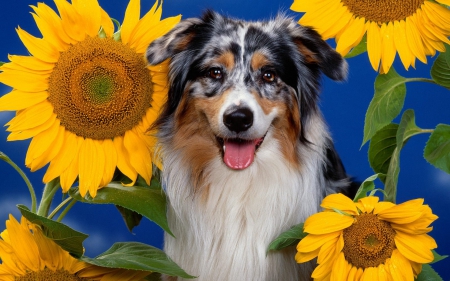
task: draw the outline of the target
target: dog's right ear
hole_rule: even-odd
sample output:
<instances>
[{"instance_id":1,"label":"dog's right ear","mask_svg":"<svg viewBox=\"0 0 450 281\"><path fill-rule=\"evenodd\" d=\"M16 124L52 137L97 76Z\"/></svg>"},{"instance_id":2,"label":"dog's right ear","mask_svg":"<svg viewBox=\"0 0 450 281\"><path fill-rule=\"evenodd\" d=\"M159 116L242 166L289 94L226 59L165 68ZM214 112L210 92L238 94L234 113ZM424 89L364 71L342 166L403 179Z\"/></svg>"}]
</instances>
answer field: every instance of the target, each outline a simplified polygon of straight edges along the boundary
<instances>
[{"instance_id":1,"label":"dog's right ear","mask_svg":"<svg viewBox=\"0 0 450 281\"><path fill-rule=\"evenodd\" d=\"M188 45L191 40L195 35L195 27L203 22L202 20L197 18L191 18L182 21L177 25L173 29L163 36L157 39L150 44L146 52L146 56L147 60L150 65L155 65L160 63L169 58L173 57L177 53L185 49Z\"/></svg>"}]
</instances>

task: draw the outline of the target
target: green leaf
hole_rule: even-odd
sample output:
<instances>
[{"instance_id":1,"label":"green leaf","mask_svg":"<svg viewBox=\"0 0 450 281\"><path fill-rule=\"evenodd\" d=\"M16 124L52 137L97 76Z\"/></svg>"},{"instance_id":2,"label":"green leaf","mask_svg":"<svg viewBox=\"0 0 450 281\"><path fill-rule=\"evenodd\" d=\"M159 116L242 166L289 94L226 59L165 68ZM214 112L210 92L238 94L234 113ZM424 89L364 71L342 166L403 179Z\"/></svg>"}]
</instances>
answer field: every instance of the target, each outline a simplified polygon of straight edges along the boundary
<instances>
[{"instance_id":1,"label":"green leaf","mask_svg":"<svg viewBox=\"0 0 450 281\"><path fill-rule=\"evenodd\" d=\"M132 229L140 224L141 218L142 220L142 215L139 214L135 212L120 206L116 205L115 205L118 210L122 216L127 227L130 232L132 232Z\"/></svg>"},{"instance_id":2,"label":"green leaf","mask_svg":"<svg viewBox=\"0 0 450 281\"><path fill-rule=\"evenodd\" d=\"M6 62L1 62L0 60L0 66L4 65L5 63Z\"/></svg>"},{"instance_id":3,"label":"green leaf","mask_svg":"<svg viewBox=\"0 0 450 281\"><path fill-rule=\"evenodd\" d=\"M303 223L294 226L288 230L279 235L274 241L272 241L268 247L267 251L274 250L280 250L289 246L295 245L296 244L308 234L304 232L303 231Z\"/></svg>"},{"instance_id":4,"label":"green leaf","mask_svg":"<svg viewBox=\"0 0 450 281\"><path fill-rule=\"evenodd\" d=\"M148 245L136 242L127 242L125 243L116 243L109 249L95 258L82 257L81 260L94 265L110 268L118 268L162 273L172 276L178 276L190 279L195 277L188 274L175 263L161 250Z\"/></svg>"},{"instance_id":5,"label":"green leaf","mask_svg":"<svg viewBox=\"0 0 450 281\"><path fill-rule=\"evenodd\" d=\"M397 124L391 123L377 132L373 137L370 142L368 153L369 163L375 173L382 174L387 174L389 166L390 161L393 153L396 147L396 137L399 125ZM382 182L385 182L385 179L381 178Z\"/></svg>"},{"instance_id":6,"label":"green leaf","mask_svg":"<svg viewBox=\"0 0 450 281\"><path fill-rule=\"evenodd\" d=\"M450 174L450 125L443 124L439 124L433 132L430 137L428 141L424 150L424 156L427 161L434 166Z\"/></svg>"},{"instance_id":7,"label":"green leaf","mask_svg":"<svg viewBox=\"0 0 450 281\"><path fill-rule=\"evenodd\" d=\"M76 231L69 227L59 222L54 221L38 215L29 211L27 207L23 205L17 205L18 208L22 215L23 216L32 223L40 226L45 236L51 239L63 249L68 252L73 256L78 258L82 256L84 251L82 243L89 235Z\"/></svg>"},{"instance_id":8,"label":"green leaf","mask_svg":"<svg viewBox=\"0 0 450 281\"><path fill-rule=\"evenodd\" d=\"M442 260L448 257L448 255L445 255L443 256L439 254L434 250L432 250L433 256L434 254L434 260L430 263L433 264Z\"/></svg>"},{"instance_id":9,"label":"green leaf","mask_svg":"<svg viewBox=\"0 0 450 281\"><path fill-rule=\"evenodd\" d=\"M393 152L390 161L388 170L386 175L385 188L386 195L385 200L395 203L397 191L397 186L400 169L400 152L402 148L409 138L415 135L419 134L423 132L415 123L415 115L413 110L409 109L403 113L398 129L396 133L396 147Z\"/></svg>"},{"instance_id":10,"label":"green leaf","mask_svg":"<svg viewBox=\"0 0 450 281\"><path fill-rule=\"evenodd\" d=\"M368 107L365 118L363 145L374 136L376 132L392 122L392 121L401 111L403 107L406 94L406 88L405 83L408 80L398 74L392 66L390 70L387 74L382 75L378 75L375 81L375 91L374 96Z\"/></svg>"},{"instance_id":11,"label":"green leaf","mask_svg":"<svg viewBox=\"0 0 450 281\"><path fill-rule=\"evenodd\" d=\"M421 273L417 276L416 281L443 281L443 280L435 270L428 264L424 264L422 267L422 269Z\"/></svg>"},{"instance_id":12,"label":"green leaf","mask_svg":"<svg viewBox=\"0 0 450 281\"><path fill-rule=\"evenodd\" d=\"M450 88L450 46L447 44L445 44L446 51L444 53L440 53L434 62L432 67L431 70L431 76L436 83L447 88Z\"/></svg>"},{"instance_id":13,"label":"green leaf","mask_svg":"<svg viewBox=\"0 0 450 281\"><path fill-rule=\"evenodd\" d=\"M375 189L375 186L374 181L378 178L379 178L381 174L376 174L367 178L360 186L353 200L355 202L364 197L366 197L367 193L370 192Z\"/></svg>"},{"instance_id":14,"label":"green leaf","mask_svg":"<svg viewBox=\"0 0 450 281\"><path fill-rule=\"evenodd\" d=\"M140 214L159 225L162 228L168 233L173 236L173 235L168 226L166 214L166 197L163 190L159 189L137 186L126 187L121 184L116 182L112 182L106 187L99 190L95 198L93 198L88 194L83 198L80 194L77 188L69 191L69 195L75 199L84 203L101 204L112 204L120 206ZM152 182L157 180L153 178Z\"/></svg>"},{"instance_id":15,"label":"green leaf","mask_svg":"<svg viewBox=\"0 0 450 281\"><path fill-rule=\"evenodd\" d=\"M345 57L346 59L354 57L363 53L367 51L367 32L363 37L358 45L353 48L352 49Z\"/></svg>"}]
</instances>

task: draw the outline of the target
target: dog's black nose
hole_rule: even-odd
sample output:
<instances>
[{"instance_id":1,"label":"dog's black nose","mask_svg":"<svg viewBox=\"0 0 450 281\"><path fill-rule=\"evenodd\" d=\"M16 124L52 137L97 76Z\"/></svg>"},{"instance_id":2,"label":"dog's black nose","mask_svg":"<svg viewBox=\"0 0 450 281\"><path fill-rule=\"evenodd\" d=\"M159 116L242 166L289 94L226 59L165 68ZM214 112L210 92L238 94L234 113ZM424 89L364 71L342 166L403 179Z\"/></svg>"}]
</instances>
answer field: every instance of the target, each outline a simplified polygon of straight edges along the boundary
<instances>
[{"instance_id":1,"label":"dog's black nose","mask_svg":"<svg viewBox=\"0 0 450 281\"><path fill-rule=\"evenodd\" d=\"M225 113L223 117L224 123L230 130L235 132L238 133L244 131L245 131L251 127L253 123L253 115L252 111L248 108L244 107L235 110L229 113Z\"/></svg>"}]
</instances>

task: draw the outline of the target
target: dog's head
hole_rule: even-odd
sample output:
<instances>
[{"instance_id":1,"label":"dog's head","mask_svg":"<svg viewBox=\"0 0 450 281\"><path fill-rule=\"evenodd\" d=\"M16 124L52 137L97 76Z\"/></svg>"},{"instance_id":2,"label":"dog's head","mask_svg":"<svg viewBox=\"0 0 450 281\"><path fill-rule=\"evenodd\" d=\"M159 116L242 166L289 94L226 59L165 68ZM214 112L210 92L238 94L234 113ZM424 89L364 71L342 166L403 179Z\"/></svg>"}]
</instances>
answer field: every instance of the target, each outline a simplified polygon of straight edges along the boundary
<instances>
[{"instance_id":1,"label":"dog's head","mask_svg":"<svg viewBox=\"0 0 450 281\"><path fill-rule=\"evenodd\" d=\"M340 55L327 45L315 31L309 28L300 26L291 19L280 16L268 22L247 22L226 18L213 12L207 11L200 20L196 18L184 20L166 35L153 42L149 47L146 54L148 62L153 65L170 58L170 87L168 101L162 114L156 124L163 136L171 138L172 144L176 148L188 148L192 152L185 157L202 158L204 163L221 154L225 164L232 169L245 169L254 161L255 150L264 145L265 138L276 138L286 158L295 160L295 147L298 142L308 143L307 124L312 115L318 114L317 101L321 72L335 80L346 79L347 65ZM211 144L215 148L211 152Z\"/></svg>"}]
</instances>

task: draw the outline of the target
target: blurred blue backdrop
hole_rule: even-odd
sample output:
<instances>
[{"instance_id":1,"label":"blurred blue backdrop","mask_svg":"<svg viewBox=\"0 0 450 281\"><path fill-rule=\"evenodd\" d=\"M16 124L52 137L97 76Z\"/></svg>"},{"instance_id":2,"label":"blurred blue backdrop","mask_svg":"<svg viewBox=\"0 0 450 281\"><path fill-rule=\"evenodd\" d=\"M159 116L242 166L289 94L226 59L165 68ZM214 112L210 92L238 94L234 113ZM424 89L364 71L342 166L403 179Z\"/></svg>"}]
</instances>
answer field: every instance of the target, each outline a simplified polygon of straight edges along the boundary
<instances>
[{"instance_id":1,"label":"blurred blue backdrop","mask_svg":"<svg viewBox=\"0 0 450 281\"><path fill-rule=\"evenodd\" d=\"M337 148L349 174L361 181L374 173L367 162L367 145L361 148L362 137L365 112L373 94L373 83L376 76L370 65L366 54L348 60L350 67L348 81L341 83L335 83L327 78L323 78L323 89L321 97L321 107L332 132ZM419 135L411 139L401 153L401 169L398 192L398 202L416 198L425 198L425 203L430 205L439 218L434 224L434 229L430 234L437 240L439 254L450 254L450 241L446 233L450 224L450 213L447 209L450 202L450 176L428 164L423 158L422 154L428 135ZM108 249L114 242L125 241L139 241L162 248L162 231L151 222L145 219L130 233L127 229L118 211L112 205L94 205L77 203L65 218L63 222L75 229L89 234L89 238L85 241L86 255L93 257ZM183 18L199 16L204 10L209 8L230 16L250 20L269 19L281 11L297 19L301 16L289 10L292 0L271 1L267 0L252 1L234 0L211 1L201 0L166 0L163 5L163 17L182 14ZM412 108L416 113L416 122L419 127L433 129L439 123L450 124L450 91L434 85L414 82L407 85L407 93L405 109ZM17 25L36 36L41 36L32 18L30 5L36 5L38 0L21 0L19 1L2 1L0 12L0 61L7 62L7 54L27 55L28 53L16 34ZM17 204L31 205L26 186L17 173L6 163L0 161L0 231L4 228L3 223L11 212L18 219ZM38 194L42 191L42 179L45 169L32 173L23 165L29 141L6 142L7 134L3 128L0 132L0 151L4 152L24 170L30 178ZM122 22L124 12L129 0L99 0L100 5L114 18ZM432 61L427 65L417 62L416 70L405 71L397 57L394 66L399 73L406 77L428 77ZM450 258L433 265L445 280L450 280ZM3 125L13 117L13 112L0 112L0 124ZM141 12L146 12L154 4L154 0L141 0ZM0 97L11 90L6 86L0 85ZM54 8L53 1L43 0L47 4Z\"/></svg>"}]
</instances>

